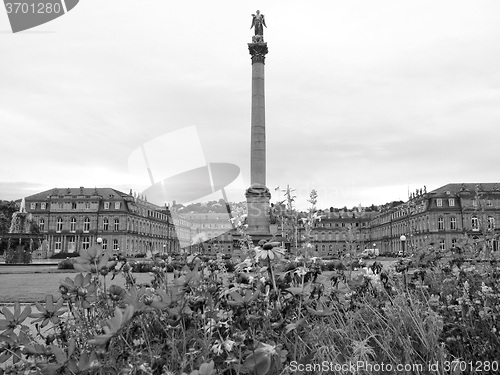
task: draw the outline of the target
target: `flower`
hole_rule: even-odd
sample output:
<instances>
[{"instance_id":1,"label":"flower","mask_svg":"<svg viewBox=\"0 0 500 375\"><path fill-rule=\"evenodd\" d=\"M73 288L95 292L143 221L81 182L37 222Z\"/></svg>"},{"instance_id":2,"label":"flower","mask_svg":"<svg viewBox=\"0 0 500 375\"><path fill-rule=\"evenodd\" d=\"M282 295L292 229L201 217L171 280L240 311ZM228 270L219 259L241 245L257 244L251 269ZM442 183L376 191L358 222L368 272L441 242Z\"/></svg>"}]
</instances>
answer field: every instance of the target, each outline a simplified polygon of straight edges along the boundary
<instances>
[{"instance_id":1,"label":"flower","mask_svg":"<svg viewBox=\"0 0 500 375\"><path fill-rule=\"evenodd\" d=\"M257 260L262 259L276 259L274 258L280 259L285 253L285 248L281 247L279 242L268 242L260 246L255 247L256 257Z\"/></svg>"},{"instance_id":2,"label":"flower","mask_svg":"<svg viewBox=\"0 0 500 375\"><path fill-rule=\"evenodd\" d=\"M126 295L126 291L122 288L121 287L116 285L112 285L108 290L108 292L109 296L112 301L117 302L123 299Z\"/></svg>"},{"instance_id":3,"label":"flower","mask_svg":"<svg viewBox=\"0 0 500 375\"><path fill-rule=\"evenodd\" d=\"M45 327L50 321L54 324L58 324L60 320L59 316L63 314L66 310L61 309L64 302L64 298L59 298L55 304L54 303L52 295L46 295L45 306L44 306L38 302L35 302L35 305L39 311L39 313L33 313L29 316L36 319L32 323L38 322L42 322L41 327Z\"/></svg>"},{"instance_id":4,"label":"flower","mask_svg":"<svg viewBox=\"0 0 500 375\"><path fill-rule=\"evenodd\" d=\"M96 283L91 281L92 276L89 272L84 278L83 274L79 273L75 278L73 282L68 276L65 280L60 280L60 289L64 297L66 291L76 303L76 305L85 309L90 308L92 303L96 301L97 297L95 294L97 287Z\"/></svg>"},{"instance_id":5,"label":"flower","mask_svg":"<svg viewBox=\"0 0 500 375\"><path fill-rule=\"evenodd\" d=\"M11 312L7 307L3 307L1 313L7 318L0 320L0 330L6 329L3 333L4 335L8 335L13 332L13 331L17 326L22 324L27 317L31 314L31 307L29 306L25 307L21 312L21 307L19 302L16 302L14 306L14 313Z\"/></svg>"},{"instance_id":6,"label":"flower","mask_svg":"<svg viewBox=\"0 0 500 375\"><path fill-rule=\"evenodd\" d=\"M110 257L108 253L103 250L102 245L95 245L80 251L80 256L76 258L76 262L73 267L78 271L95 273L99 272L105 277L111 268L112 270L116 265L118 261L109 261Z\"/></svg>"}]
</instances>

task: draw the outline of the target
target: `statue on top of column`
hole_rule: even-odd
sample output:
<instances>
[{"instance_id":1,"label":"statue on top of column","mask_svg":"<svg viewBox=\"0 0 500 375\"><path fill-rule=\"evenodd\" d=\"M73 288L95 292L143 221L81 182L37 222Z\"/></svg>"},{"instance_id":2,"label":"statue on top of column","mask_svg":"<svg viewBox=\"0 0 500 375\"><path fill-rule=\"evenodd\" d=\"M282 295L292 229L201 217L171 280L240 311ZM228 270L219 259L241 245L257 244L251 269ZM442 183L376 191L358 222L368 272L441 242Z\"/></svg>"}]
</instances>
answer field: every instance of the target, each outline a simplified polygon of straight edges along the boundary
<instances>
[{"instance_id":1,"label":"statue on top of column","mask_svg":"<svg viewBox=\"0 0 500 375\"><path fill-rule=\"evenodd\" d=\"M261 38L258 38L263 40L263 27L267 27L266 23L265 22L265 18L263 14L262 15L258 9L255 14L252 14L253 20L252 18L252 23L251 28L255 28L255 37L259 37Z\"/></svg>"}]
</instances>

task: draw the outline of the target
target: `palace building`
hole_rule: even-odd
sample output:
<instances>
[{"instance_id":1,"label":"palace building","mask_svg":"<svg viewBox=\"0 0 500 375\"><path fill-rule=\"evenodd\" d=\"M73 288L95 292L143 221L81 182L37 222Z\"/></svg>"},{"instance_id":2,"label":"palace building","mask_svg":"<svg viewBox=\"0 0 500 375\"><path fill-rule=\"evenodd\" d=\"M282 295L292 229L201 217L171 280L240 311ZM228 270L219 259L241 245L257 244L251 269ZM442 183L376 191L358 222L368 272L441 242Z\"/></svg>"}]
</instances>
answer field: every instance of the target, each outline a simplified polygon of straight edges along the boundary
<instances>
[{"instance_id":1,"label":"palace building","mask_svg":"<svg viewBox=\"0 0 500 375\"><path fill-rule=\"evenodd\" d=\"M180 213L167 207L160 207L131 192L127 194L111 188L81 188L74 189L55 189L39 193L25 198L26 212L31 213L44 238L43 246L35 252L34 257L45 258L61 252L67 253L78 252L97 242L97 238L101 238L104 248L127 255L194 252L214 255L219 252L229 255L239 255L238 238L227 213ZM393 255L402 250L411 253L420 248L431 246L441 250L464 246L465 243L480 242L493 251L497 251L500 231L496 224L500 221L500 183L451 183L429 192L424 188L412 193L407 202L391 203L370 211L363 209L318 211L322 218L312 229L310 240L315 245L310 254L317 256L339 256L369 248L379 248L380 254ZM299 223L296 235L298 248L305 244L304 226ZM295 244L289 244L294 252Z\"/></svg>"},{"instance_id":2,"label":"palace building","mask_svg":"<svg viewBox=\"0 0 500 375\"><path fill-rule=\"evenodd\" d=\"M500 183L451 183L429 192L425 188L415 191L406 203L398 205L380 213L370 221L371 241L377 243L381 253L393 254L401 250L411 252L422 247L433 246L441 250L446 250L457 246L461 247L468 241L486 243L491 250L498 251L498 241L500 230L496 225L500 219Z\"/></svg>"},{"instance_id":3,"label":"palace building","mask_svg":"<svg viewBox=\"0 0 500 375\"><path fill-rule=\"evenodd\" d=\"M180 243L175 230L175 225L171 218L168 208L158 206L148 202L146 198L124 193L111 188L81 188L55 189L39 193L25 198L27 212L31 213L45 239L44 244L35 256L45 258L61 252L68 253L78 252L91 246L100 238L104 248L116 253L132 256L137 254L171 252L179 251Z\"/></svg>"}]
</instances>

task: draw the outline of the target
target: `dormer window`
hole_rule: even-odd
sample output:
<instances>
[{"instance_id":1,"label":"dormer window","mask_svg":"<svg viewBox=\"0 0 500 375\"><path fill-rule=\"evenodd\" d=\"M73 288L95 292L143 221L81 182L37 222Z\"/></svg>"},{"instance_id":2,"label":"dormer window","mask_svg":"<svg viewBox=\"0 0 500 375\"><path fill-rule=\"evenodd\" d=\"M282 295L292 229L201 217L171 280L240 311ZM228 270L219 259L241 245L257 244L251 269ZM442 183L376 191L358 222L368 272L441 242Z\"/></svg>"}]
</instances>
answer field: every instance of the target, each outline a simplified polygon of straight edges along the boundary
<instances>
[{"instance_id":1,"label":"dormer window","mask_svg":"<svg viewBox=\"0 0 500 375\"><path fill-rule=\"evenodd\" d=\"M115 202L114 207L117 211L118 210L120 209L121 202Z\"/></svg>"},{"instance_id":2,"label":"dormer window","mask_svg":"<svg viewBox=\"0 0 500 375\"><path fill-rule=\"evenodd\" d=\"M438 198L436 201L437 207L442 207L443 205L443 203L442 199Z\"/></svg>"},{"instance_id":3,"label":"dormer window","mask_svg":"<svg viewBox=\"0 0 500 375\"><path fill-rule=\"evenodd\" d=\"M104 202L104 209L108 210L110 207L110 202Z\"/></svg>"},{"instance_id":4,"label":"dormer window","mask_svg":"<svg viewBox=\"0 0 500 375\"><path fill-rule=\"evenodd\" d=\"M455 206L455 202L454 198L449 198L448 201L449 206L451 207Z\"/></svg>"}]
</instances>

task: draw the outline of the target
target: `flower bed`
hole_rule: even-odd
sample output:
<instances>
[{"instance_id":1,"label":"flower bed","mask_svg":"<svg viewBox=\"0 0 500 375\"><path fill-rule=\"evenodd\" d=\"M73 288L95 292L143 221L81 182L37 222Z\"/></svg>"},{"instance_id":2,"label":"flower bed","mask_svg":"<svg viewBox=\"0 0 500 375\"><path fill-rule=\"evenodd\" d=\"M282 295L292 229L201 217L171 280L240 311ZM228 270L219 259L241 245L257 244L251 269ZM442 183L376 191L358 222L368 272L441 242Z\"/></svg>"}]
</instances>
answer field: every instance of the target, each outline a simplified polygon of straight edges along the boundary
<instances>
[{"instance_id":1,"label":"flower bed","mask_svg":"<svg viewBox=\"0 0 500 375\"><path fill-rule=\"evenodd\" d=\"M423 265L417 262L412 276L403 261L393 269L377 269L349 278L346 265L339 261L326 262L305 256L286 262L283 258L284 250L274 243L262 243L230 272L227 262L220 258L213 260L189 257L184 265L167 260L129 262L123 258L111 259L98 245L84 251L74 264L78 274L61 281L59 291L62 297L57 299L51 295L33 307L16 304L12 310L4 306L0 323L0 361L10 373L45 374L279 374L309 368L314 373L313 364L336 364L361 363L365 366L411 364L415 374L427 374L429 364L438 364L442 369L453 360L490 362L490 368L500 356L498 332L500 321L500 270L495 263L482 263L446 261ZM151 272L153 277L149 286L137 284L133 273L138 271ZM35 334L23 325L29 316L36 325ZM115 277L125 278L125 288L113 285ZM333 270L326 279L321 269ZM386 367L387 375L397 372ZM364 368L358 373L371 373ZM174 278L166 278L172 271Z\"/></svg>"}]
</instances>

